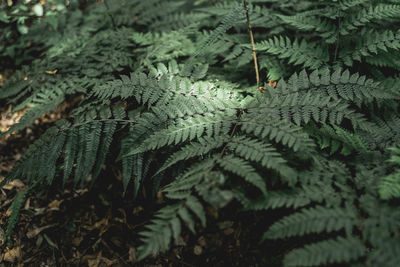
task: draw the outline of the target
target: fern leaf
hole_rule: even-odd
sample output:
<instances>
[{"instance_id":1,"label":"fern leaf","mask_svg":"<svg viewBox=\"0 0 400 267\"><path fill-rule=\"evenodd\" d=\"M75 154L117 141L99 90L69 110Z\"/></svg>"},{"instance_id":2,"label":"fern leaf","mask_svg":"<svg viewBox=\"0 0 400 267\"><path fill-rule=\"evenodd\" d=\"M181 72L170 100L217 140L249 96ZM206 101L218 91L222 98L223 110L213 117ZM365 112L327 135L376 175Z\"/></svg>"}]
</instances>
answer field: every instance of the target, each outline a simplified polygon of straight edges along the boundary
<instances>
[{"instance_id":1,"label":"fern leaf","mask_svg":"<svg viewBox=\"0 0 400 267\"><path fill-rule=\"evenodd\" d=\"M243 130L247 133L251 133L263 139L267 137L269 139L278 143L281 143L286 146L293 149L295 152L300 150L301 151L312 150L314 147L314 143L304 132L302 128L295 125L287 121L263 115L250 115L252 116L246 115L242 116L240 124L242 125Z\"/></svg>"},{"instance_id":2,"label":"fern leaf","mask_svg":"<svg viewBox=\"0 0 400 267\"><path fill-rule=\"evenodd\" d=\"M98 176L101 170L105 160L110 147L117 124L115 121L108 121L110 122L105 122L102 131L102 135L101 142L98 149L98 156L95 163L92 174L92 185Z\"/></svg>"},{"instance_id":3,"label":"fern leaf","mask_svg":"<svg viewBox=\"0 0 400 267\"><path fill-rule=\"evenodd\" d=\"M77 149L77 145L78 137L77 139L78 132L77 128L73 128L75 129L71 129L66 141L64 153L64 170L63 183L65 184L67 180L70 176L73 168L73 163L74 165Z\"/></svg>"},{"instance_id":4,"label":"fern leaf","mask_svg":"<svg viewBox=\"0 0 400 267\"><path fill-rule=\"evenodd\" d=\"M28 191L30 190L25 190L23 191L22 191L17 194L9 208L11 212L11 214L9 218L7 223L7 227L5 233L6 238L9 239L13 230L17 223L20 212L21 209L25 202L27 197L28 197Z\"/></svg>"},{"instance_id":5,"label":"fern leaf","mask_svg":"<svg viewBox=\"0 0 400 267\"><path fill-rule=\"evenodd\" d=\"M226 156L221 159L218 160L218 162L222 168L226 170L236 174L243 178L248 182L258 188L263 194L267 194L266 188L266 184L264 180L249 163L244 160L243 159L232 156Z\"/></svg>"},{"instance_id":6,"label":"fern leaf","mask_svg":"<svg viewBox=\"0 0 400 267\"><path fill-rule=\"evenodd\" d=\"M386 200L394 198L399 198L400 196L400 173L398 169L396 167L396 170L392 173L382 179L379 184L378 189L379 194L382 199ZM394 163L398 166L400 163L400 157L398 156L400 153L400 149L396 147L393 147L389 149L392 150L395 154L391 157L389 161Z\"/></svg>"},{"instance_id":7,"label":"fern leaf","mask_svg":"<svg viewBox=\"0 0 400 267\"><path fill-rule=\"evenodd\" d=\"M383 20L387 20L398 17L400 13L400 5L378 4L379 5L366 7L361 10L355 15L350 13L341 26L340 31L341 35L347 35L359 28L365 25L374 21Z\"/></svg>"},{"instance_id":8,"label":"fern leaf","mask_svg":"<svg viewBox=\"0 0 400 267\"><path fill-rule=\"evenodd\" d=\"M202 53L205 48L215 41L218 37L224 33L241 19L244 18L244 13L243 6L239 4L230 12L230 13L223 18L220 24L212 33L209 37L202 42L198 49L194 54L193 57L195 57Z\"/></svg>"},{"instance_id":9,"label":"fern leaf","mask_svg":"<svg viewBox=\"0 0 400 267\"><path fill-rule=\"evenodd\" d=\"M198 142L193 142L183 147L168 158L168 159L158 171L157 173L161 172L180 161L187 160L191 158L204 155L208 153L212 150L220 147L228 140L228 136L220 136L216 137L203 137L198 139Z\"/></svg>"},{"instance_id":10,"label":"fern leaf","mask_svg":"<svg viewBox=\"0 0 400 267\"><path fill-rule=\"evenodd\" d=\"M125 156L141 153L154 149L163 147L169 145L174 144L176 145L185 141L189 141L200 138L204 135L208 137L219 135L227 134L233 122L231 118L234 114L234 110L226 110L228 111L211 114L205 114L201 116L195 116L183 119L178 119L175 125L171 126L166 129L157 132L152 135L143 142L140 147L130 151Z\"/></svg>"},{"instance_id":11,"label":"fern leaf","mask_svg":"<svg viewBox=\"0 0 400 267\"><path fill-rule=\"evenodd\" d=\"M366 254L366 249L361 241L357 238L353 237L343 238L339 237L339 238L320 242L307 245L303 248L296 249L286 255L284 259L284 266L317 266L325 264L330 264L348 262L358 259Z\"/></svg>"},{"instance_id":12,"label":"fern leaf","mask_svg":"<svg viewBox=\"0 0 400 267\"><path fill-rule=\"evenodd\" d=\"M320 47L312 44L308 44L304 38L300 43L296 38L293 42L287 37L276 37L256 44L256 49L259 51L265 51L273 55L276 55L281 58L285 58L289 59L289 63L293 63L295 65L302 65L309 68L314 70L320 68L326 64L328 60L328 56L327 51Z\"/></svg>"},{"instance_id":13,"label":"fern leaf","mask_svg":"<svg viewBox=\"0 0 400 267\"><path fill-rule=\"evenodd\" d=\"M138 261L150 255L156 255L159 253L167 250L172 239L177 242L179 238L181 230L181 224L179 218L185 223L191 231L195 232L195 221L190 213L190 209L205 225L205 213L202 206L195 197L189 197L188 199L177 204L164 207L155 214L155 218L152 223L146 226L146 230L140 233L143 244L138 249Z\"/></svg>"},{"instance_id":14,"label":"fern leaf","mask_svg":"<svg viewBox=\"0 0 400 267\"><path fill-rule=\"evenodd\" d=\"M316 233L338 231L344 228L349 235L354 225L357 221L356 214L352 208L348 208L344 209L340 208L335 208L331 209L321 206L317 206L316 208L304 209L301 212L295 213L285 217L271 226L268 231L264 234L263 239L270 239L285 238L295 236L301 236L312 233Z\"/></svg>"},{"instance_id":15,"label":"fern leaf","mask_svg":"<svg viewBox=\"0 0 400 267\"><path fill-rule=\"evenodd\" d=\"M263 166L274 170L279 173L284 177L288 179L293 183L297 178L296 172L286 165L286 161L281 157L280 153L276 151L273 147L263 142L253 139L242 137L234 137L228 145L228 149L229 148L235 151L235 153L244 158L261 164Z\"/></svg>"}]
</instances>

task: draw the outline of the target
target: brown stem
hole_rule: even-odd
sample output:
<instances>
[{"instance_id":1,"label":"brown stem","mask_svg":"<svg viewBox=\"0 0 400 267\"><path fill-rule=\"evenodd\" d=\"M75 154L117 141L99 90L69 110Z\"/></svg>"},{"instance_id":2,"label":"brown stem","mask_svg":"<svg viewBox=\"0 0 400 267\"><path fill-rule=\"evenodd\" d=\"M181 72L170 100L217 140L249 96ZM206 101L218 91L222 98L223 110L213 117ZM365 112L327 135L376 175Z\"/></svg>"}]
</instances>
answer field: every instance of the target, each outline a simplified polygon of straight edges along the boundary
<instances>
[{"instance_id":1,"label":"brown stem","mask_svg":"<svg viewBox=\"0 0 400 267\"><path fill-rule=\"evenodd\" d=\"M254 63L255 72L256 76L257 86L258 90L263 91L263 89L260 85L260 79L259 74L258 63L255 45L254 40L251 23L250 24L249 10L248 12L247 1L245 0L243 0L244 9L245 9L248 27L252 49L252 55Z\"/></svg>"}]
</instances>

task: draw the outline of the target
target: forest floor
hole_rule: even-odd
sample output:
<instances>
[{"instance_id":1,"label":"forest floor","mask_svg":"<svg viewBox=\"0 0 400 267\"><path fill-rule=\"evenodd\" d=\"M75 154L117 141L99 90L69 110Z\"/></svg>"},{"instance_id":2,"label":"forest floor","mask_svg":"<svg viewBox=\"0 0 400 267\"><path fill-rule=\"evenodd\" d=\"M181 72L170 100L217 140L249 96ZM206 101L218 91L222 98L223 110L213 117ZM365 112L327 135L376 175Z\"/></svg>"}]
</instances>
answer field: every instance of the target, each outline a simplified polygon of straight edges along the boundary
<instances>
[{"instance_id":1,"label":"forest floor","mask_svg":"<svg viewBox=\"0 0 400 267\"><path fill-rule=\"evenodd\" d=\"M135 249L140 243L137 233L163 203L163 196L158 193L156 203L140 202L132 201L128 194L124 197L122 191L121 174L116 163L114 168L108 168L91 189L89 184L74 188L72 181L64 185L56 184L49 190L38 192L27 199L22 209L19 222L13 232L11 243L7 244L4 239L4 231L10 214L8 209L15 195L26 188L23 178L15 180L0 190L0 267L9 266L148 266L279 266L283 244L259 244L260 237L267 227L268 214L260 217L260 213L241 212L238 203L232 204L219 213L211 207L207 208L207 228L197 227L197 233L184 232L180 241L168 252L137 264ZM34 124L23 131L0 138L0 181L9 172L33 140L37 139L53 122L65 116L69 103L63 103L54 111L36 120ZM17 122L24 112L11 113L13 106L0 102L0 132L4 132Z\"/></svg>"}]
</instances>

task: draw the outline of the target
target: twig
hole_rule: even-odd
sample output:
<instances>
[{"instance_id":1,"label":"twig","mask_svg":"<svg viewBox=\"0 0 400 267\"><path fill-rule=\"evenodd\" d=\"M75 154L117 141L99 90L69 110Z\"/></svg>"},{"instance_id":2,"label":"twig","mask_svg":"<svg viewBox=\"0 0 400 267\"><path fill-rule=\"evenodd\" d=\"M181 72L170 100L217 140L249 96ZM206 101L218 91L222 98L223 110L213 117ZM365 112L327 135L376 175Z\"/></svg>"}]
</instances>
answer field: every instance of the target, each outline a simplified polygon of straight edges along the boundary
<instances>
[{"instance_id":1,"label":"twig","mask_svg":"<svg viewBox=\"0 0 400 267\"><path fill-rule=\"evenodd\" d=\"M245 0L243 0L244 9L245 9L248 27L252 49L252 55L254 63L255 72L256 76L257 86L258 90L263 91L263 89L260 85L260 79L259 74L258 63L255 45L254 40L251 23L250 24L249 10L248 12L247 1Z\"/></svg>"}]
</instances>

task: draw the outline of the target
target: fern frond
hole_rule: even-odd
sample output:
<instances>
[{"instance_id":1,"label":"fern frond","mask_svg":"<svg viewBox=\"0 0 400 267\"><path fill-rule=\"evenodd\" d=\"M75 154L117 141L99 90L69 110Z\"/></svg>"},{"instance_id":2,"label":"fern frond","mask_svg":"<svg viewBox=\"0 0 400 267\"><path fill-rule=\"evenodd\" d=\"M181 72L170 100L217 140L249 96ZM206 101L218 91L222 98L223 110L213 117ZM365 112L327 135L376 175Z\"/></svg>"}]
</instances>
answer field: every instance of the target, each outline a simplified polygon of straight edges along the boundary
<instances>
[{"instance_id":1,"label":"fern frond","mask_svg":"<svg viewBox=\"0 0 400 267\"><path fill-rule=\"evenodd\" d=\"M311 127L307 129L312 136L316 137L318 142L319 146L323 149L330 147L330 153L331 155L340 150L340 153L344 155L349 155L354 151L364 153L370 151L369 145L361 136L354 133L351 133L341 127L335 126L332 128L327 125L323 125L319 130L315 127Z\"/></svg>"},{"instance_id":2,"label":"fern frond","mask_svg":"<svg viewBox=\"0 0 400 267\"><path fill-rule=\"evenodd\" d=\"M340 6L340 9L344 11L354 7L363 5L364 4L368 4L369 0L343 0L339 2Z\"/></svg>"},{"instance_id":3,"label":"fern frond","mask_svg":"<svg viewBox=\"0 0 400 267\"><path fill-rule=\"evenodd\" d=\"M93 184L100 173L101 171L106 158L106 156L110 148L111 143L113 139L113 136L117 127L117 122L113 121L106 121L104 124L102 131L100 143L98 150L98 155L96 159L95 166L93 167L92 176L92 184ZM69 176L68 172L65 176L65 178ZM72 159L68 159L73 162L73 156Z\"/></svg>"},{"instance_id":4,"label":"fern frond","mask_svg":"<svg viewBox=\"0 0 400 267\"><path fill-rule=\"evenodd\" d=\"M278 17L285 23L299 30L304 31L313 31L317 32L323 39L323 41L329 44L334 43L337 39L337 33L338 29L336 25L329 20L322 18L316 17L308 12L305 14L298 14L291 16L283 15L279 14ZM325 10L318 10L318 15Z\"/></svg>"},{"instance_id":5,"label":"fern frond","mask_svg":"<svg viewBox=\"0 0 400 267\"><path fill-rule=\"evenodd\" d=\"M193 165L183 173L177 177L174 181L167 185L163 188L163 192L165 192L167 197L173 199L183 199L190 195L191 190L197 186L203 180L205 175L208 175L208 172L212 170L215 165L215 158L207 158L198 163Z\"/></svg>"},{"instance_id":6,"label":"fern frond","mask_svg":"<svg viewBox=\"0 0 400 267\"><path fill-rule=\"evenodd\" d=\"M156 132L147 138L139 147L132 150L125 155L127 156L148 151L154 149L163 147L167 145L175 144L176 145L186 141L189 141L200 138L203 134L208 137L220 135L226 135L229 131L234 121L232 117L236 114L235 110L227 110L223 112L210 113L212 114L197 115L182 119L178 119L174 125L160 131Z\"/></svg>"},{"instance_id":7,"label":"fern frond","mask_svg":"<svg viewBox=\"0 0 400 267\"><path fill-rule=\"evenodd\" d=\"M304 39L299 42L296 38L292 43L289 37L278 36L273 38L266 40L256 44L256 49L261 52L265 51L270 54L276 55L280 58L285 58L289 59L289 63L293 63L295 65L301 65L305 67L309 68L313 70L323 67L327 63L328 59L328 55L326 50L322 47L307 43L308 42Z\"/></svg>"},{"instance_id":8,"label":"fern frond","mask_svg":"<svg viewBox=\"0 0 400 267\"><path fill-rule=\"evenodd\" d=\"M384 178L383 179L379 185L379 194L382 199L386 200L394 198L399 198L400 196L400 172L396 172L390 175L389 175Z\"/></svg>"},{"instance_id":9,"label":"fern frond","mask_svg":"<svg viewBox=\"0 0 400 267\"><path fill-rule=\"evenodd\" d=\"M24 101L29 107L18 123L13 125L8 131L3 134L4 135L17 131L21 130L32 124L38 118L46 113L55 109L60 103L64 101L65 94L60 88L56 87L56 89L50 90L47 88L36 94L35 97L29 98L29 100Z\"/></svg>"},{"instance_id":10,"label":"fern frond","mask_svg":"<svg viewBox=\"0 0 400 267\"><path fill-rule=\"evenodd\" d=\"M372 30L365 32L363 31L361 34L362 38L358 39L355 47L350 47L339 50L339 58L348 66L352 66L354 62L352 61L357 61L361 62L363 58L370 57L375 57L389 51L393 52L400 49L400 31L395 32L391 31L377 32ZM372 59L365 59L368 60Z\"/></svg>"},{"instance_id":11,"label":"fern frond","mask_svg":"<svg viewBox=\"0 0 400 267\"><path fill-rule=\"evenodd\" d=\"M252 107L248 109L251 116L255 116L263 114L277 119L293 121L297 125L307 124L312 120L323 123L340 124L344 118L350 118L353 122L354 111L350 109L348 104L340 100L333 101L329 98L325 98L317 94L307 93L303 95L296 93L288 95L278 96L265 99L265 101L257 107ZM354 123L358 122L354 117Z\"/></svg>"},{"instance_id":12,"label":"fern frond","mask_svg":"<svg viewBox=\"0 0 400 267\"><path fill-rule=\"evenodd\" d=\"M284 266L317 266L327 264L350 262L358 259L366 254L366 249L363 244L358 238L352 237L343 238L339 237L339 238L320 242L307 245L303 248L296 249L286 255L284 261Z\"/></svg>"},{"instance_id":13,"label":"fern frond","mask_svg":"<svg viewBox=\"0 0 400 267\"><path fill-rule=\"evenodd\" d=\"M243 19L244 17L244 10L242 5L238 4L237 5L228 15L227 15L223 18L219 26L213 31L211 35L204 40L199 46L199 47L195 53L194 53L193 57L196 57L202 53L206 47L207 47L212 43L221 35L238 22L238 20Z\"/></svg>"},{"instance_id":14,"label":"fern frond","mask_svg":"<svg viewBox=\"0 0 400 267\"><path fill-rule=\"evenodd\" d=\"M379 184L378 190L379 194L382 199L386 200L394 198L399 198L400 196L400 172L397 168L394 172L387 176L382 179ZM397 147L393 147L389 149L391 150L396 154L391 157L389 161L396 164L396 168L400 163L400 159L399 155L400 153L400 149Z\"/></svg>"},{"instance_id":15,"label":"fern frond","mask_svg":"<svg viewBox=\"0 0 400 267\"><path fill-rule=\"evenodd\" d=\"M25 89L29 86L32 81L27 78L25 80L25 77L30 76L31 72L26 67L21 70L17 71L16 72L12 77L4 82L4 84L1 89L0 94L0 99L4 99L17 95L22 91L22 94L24 94L27 92L23 91Z\"/></svg>"},{"instance_id":16,"label":"fern frond","mask_svg":"<svg viewBox=\"0 0 400 267\"><path fill-rule=\"evenodd\" d=\"M226 156L221 159L217 160L217 161L222 168L239 176L244 178L247 182L253 185L259 189L263 194L267 194L266 187L266 183L264 180L248 162L240 158L229 155L231 156Z\"/></svg>"},{"instance_id":17,"label":"fern frond","mask_svg":"<svg viewBox=\"0 0 400 267\"><path fill-rule=\"evenodd\" d=\"M328 177L327 180L322 179L316 183L315 179L320 179L321 175L325 175L325 173L320 174L315 170L310 173L302 173L298 175L302 177L307 177L313 181L309 184L304 181L304 183L300 188L296 188L285 190L277 190L269 191L268 194L255 198L250 198L237 190L235 192L235 196L242 204L246 210L268 210L280 208L292 208L296 209L307 206L311 203L316 203L321 204L329 198L332 202L340 201L340 199L335 188L329 184L329 180L335 177Z\"/></svg>"},{"instance_id":18,"label":"fern frond","mask_svg":"<svg viewBox=\"0 0 400 267\"><path fill-rule=\"evenodd\" d=\"M305 234L327 232L328 233L345 229L347 234L351 234L352 229L357 221L356 213L354 212L354 208L329 208L322 206L318 206L308 209L303 209L299 212L287 216L273 224L264 235L262 239L274 239L291 237L296 236L304 236Z\"/></svg>"},{"instance_id":19,"label":"fern frond","mask_svg":"<svg viewBox=\"0 0 400 267\"><path fill-rule=\"evenodd\" d=\"M263 115L250 116L246 114L241 119L240 124L246 133L251 133L258 137L262 139L267 138L278 143L282 143L283 145L293 149L295 151L303 151L312 150L314 147L314 143L304 132L302 128L295 125L291 122Z\"/></svg>"},{"instance_id":20,"label":"fern frond","mask_svg":"<svg viewBox=\"0 0 400 267\"><path fill-rule=\"evenodd\" d=\"M194 225L195 223L191 212L199 218L204 228L206 221L205 213L201 204L195 197L191 196L185 200L173 205L167 206L159 210L155 215L155 219L152 220L152 223L146 226L147 230L139 233L142 237L141 240L144 244L138 248L138 261L150 255L157 255L158 253L166 251L169 247L171 241L174 240L176 243L179 239L181 231L181 221L183 221L192 232L196 231Z\"/></svg>"},{"instance_id":21,"label":"fern frond","mask_svg":"<svg viewBox=\"0 0 400 267\"><path fill-rule=\"evenodd\" d=\"M64 182L69 178L73 170L74 172L74 183L84 182L88 178L90 173L94 174L93 179L95 179L99 173L102 165L108 152L117 123L121 120L125 113L123 109L119 110L120 106L116 105L113 110L113 114L110 112L98 116L94 109L91 114L84 113L80 118L76 118L77 124L72 124L64 120L59 121L57 125L47 130L45 134L33 144L29 148L25 154L16 165L14 170L8 175L1 185L2 186L7 182L19 176L27 178L29 182L37 182L51 185L56 175L56 170L59 166L59 159L63 158L63 168L64 174L63 178ZM73 167L75 163L80 163L74 169Z\"/></svg>"},{"instance_id":22,"label":"fern frond","mask_svg":"<svg viewBox=\"0 0 400 267\"><path fill-rule=\"evenodd\" d=\"M389 20L397 18L400 14L400 5L378 4L379 5L366 7L362 9L357 13L355 15L351 13L346 17L344 21L341 25L340 32L341 35L347 35L357 29L374 21L385 20Z\"/></svg>"},{"instance_id":23,"label":"fern frond","mask_svg":"<svg viewBox=\"0 0 400 267\"><path fill-rule=\"evenodd\" d=\"M11 212L10 216L8 220L6 229L5 234L7 240L9 240L11 236L13 230L17 223L20 212L20 211L26 200L28 196L29 189L28 189L18 193L15 197L10 206L9 209Z\"/></svg>"},{"instance_id":24,"label":"fern frond","mask_svg":"<svg viewBox=\"0 0 400 267\"><path fill-rule=\"evenodd\" d=\"M202 137L197 140L197 142L192 142L182 148L170 156L168 159L158 171L158 173L163 171L180 161L187 160L194 157L205 155L214 149L221 147L224 143L229 140L228 136L223 136L211 137Z\"/></svg>"},{"instance_id":25,"label":"fern frond","mask_svg":"<svg viewBox=\"0 0 400 267\"><path fill-rule=\"evenodd\" d=\"M297 177L296 172L288 166L286 165L286 161L276 149L270 145L261 141L254 139L243 137L234 137L228 144L228 148L233 150L236 154L246 159L246 160L250 160L260 164L264 167L275 170L278 173L292 182L296 181Z\"/></svg>"},{"instance_id":26,"label":"fern frond","mask_svg":"<svg viewBox=\"0 0 400 267\"><path fill-rule=\"evenodd\" d=\"M349 101L353 101L357 103L361 101L371 101L374 99L389 99L394 97L393 94L379 83L358 74L352 74L347 70L344 71L338 70L332 73L327 69L320 73L316 70L309 75L304 70L298 74L294 74L289 78L287 82L284 80L279 81L277 87L273 90L270 91L277 94L284 95L295 93L304 93L312 91L313 93L322 94L325 96L336 100L341 99Z\"/></svg>"}]
</instances>

